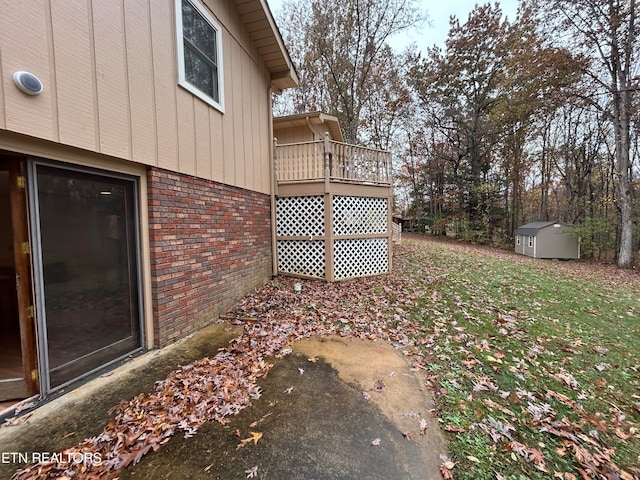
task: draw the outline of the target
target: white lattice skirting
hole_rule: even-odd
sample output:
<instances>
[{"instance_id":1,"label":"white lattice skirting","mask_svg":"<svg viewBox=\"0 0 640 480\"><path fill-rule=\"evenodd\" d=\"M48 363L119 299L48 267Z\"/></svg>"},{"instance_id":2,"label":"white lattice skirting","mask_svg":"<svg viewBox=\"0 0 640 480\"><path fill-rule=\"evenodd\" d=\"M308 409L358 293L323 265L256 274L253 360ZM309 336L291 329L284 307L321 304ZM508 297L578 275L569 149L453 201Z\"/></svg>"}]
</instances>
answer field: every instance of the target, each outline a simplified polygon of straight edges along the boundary
<instances>
[{"instance_id":1,"label":"white lattice skirting","mask_svg":"<svg viewBox=\"0 0 640 480\"><path fill-rule=\"evenodd\" d=\"M388 213L388 198L378 198L347 196L334 196L332 204L332 235L326 235L325 228L324 196L299 196L295 197L281 197L276 199L276 237L306 237L305 239L297 238L277 239L278 272L318 278L326 278L328 268L325 249L330 247L334 257L333 266L333 279L338 280L388 273L389 267ZM380 238L345 238L347 236L380 235Z\"/></svg>"},{"instance_id":2,"label":"white lattice skirting","mask_svg":"<svg viewBox=\"0 0 640 480\"><path fill-rule=\"evenodd\" d=\"M324 200L322 196L306 196L302 197L284 197L276 199L277 225L277 236L319 236L324 235Z\"/></svg>"},{"instance_id":3,"label":"white lattice skirting","mask_svg":"<svg viewBox=\"0 0 640 480\"><path fill-rule=\"evenodd\" d=\"M345 196L335 196L333 199L333 231L334 235L351 235L374 234L383 234L387 232L387 198L376 198Z\"/></svg>"},{"instance_id":4,"label":"white lattice skirting","mask_svg":"<svg viewBox=\"0 0 640 480\"><path fill-rule=\"evenodd\" d=\"M375 238L373 239L355 239L335 240L334 245L334 276L336 280L388 273L388 240L385 238Z\"/></svg>"},{"instance_id":5,"label":"white lattice skirting","mask_svg":"<svg viewBox=\"0 0 640 480\"><path fill-rule=\"evenodd\" d=\"M281 240L277 242L278 266L278 271L282 273L288 273L319 278L325 278L325 248L324 241L290 240Z\"/></svg>"}]
</instances>

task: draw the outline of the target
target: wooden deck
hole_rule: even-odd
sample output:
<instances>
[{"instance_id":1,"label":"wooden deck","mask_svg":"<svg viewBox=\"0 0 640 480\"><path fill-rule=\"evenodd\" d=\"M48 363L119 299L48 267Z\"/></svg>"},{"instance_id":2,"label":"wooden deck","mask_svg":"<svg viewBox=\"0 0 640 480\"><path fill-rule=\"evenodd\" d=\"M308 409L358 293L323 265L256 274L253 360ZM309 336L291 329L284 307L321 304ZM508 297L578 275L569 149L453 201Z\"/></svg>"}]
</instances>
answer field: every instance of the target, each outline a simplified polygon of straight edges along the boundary
<instances>
[{"instance_id":1,"label":"wooden deck","mask_svg":"<svg viewBox=\"0 0 640 480\"><path fill-rule=\"evenodd\" d=\"M391 156L389 152L332 141L327 137L323 140L280 145L275 142L274 149L275 170L278 184L322 181L337 182L374 186L391 187Z\"/></svg>"},{"instance_id":2,"label":"wooden deck","mask_svg":"<svg viewBox=\"0 0 640 480\"><path fill-rule=\"evenodd\" d=\"M274 141L275 186L276 198L274 206L274 271L283 274L334 281L386 273L390 272L392 259L392 193L391 156L388 152L331 141L327 135L324 140L280 145Z\"/></svg>"}]
</instances>

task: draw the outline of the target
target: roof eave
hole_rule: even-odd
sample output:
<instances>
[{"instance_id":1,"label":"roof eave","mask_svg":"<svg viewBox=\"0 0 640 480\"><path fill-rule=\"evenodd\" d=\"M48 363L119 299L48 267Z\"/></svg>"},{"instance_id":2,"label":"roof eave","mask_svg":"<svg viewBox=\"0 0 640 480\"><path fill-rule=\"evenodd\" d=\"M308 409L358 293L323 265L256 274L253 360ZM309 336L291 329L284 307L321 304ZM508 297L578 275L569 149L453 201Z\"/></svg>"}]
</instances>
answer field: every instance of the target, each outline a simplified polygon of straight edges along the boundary
<instances>
[{"instance_id":1,"label":"roof eave","mask_svg":"<svg viewBox=\"0 0 640 480\"><path fill-rule=\"evenodd\" d=\"M241 19L248 31L250 36L254 43L270 74L271 80L271 85L274 89L281 90L298 86L299 82L293 63L286 48L279 29L274 19L266 0L234 0Z\"/></svg>"},{"instance_id":2,"label":"roof eave","mask_svg":"<svg viewBox=\"0 0 640 480\"><path fill-rule=\"evenodd\" d=\"M299 81L297 76L294 70L287 70L289 71L273 72L271 75L271 84L274 89L281 91L290 88L294 88L299 85Z\"/></svg>"}]
</instances>

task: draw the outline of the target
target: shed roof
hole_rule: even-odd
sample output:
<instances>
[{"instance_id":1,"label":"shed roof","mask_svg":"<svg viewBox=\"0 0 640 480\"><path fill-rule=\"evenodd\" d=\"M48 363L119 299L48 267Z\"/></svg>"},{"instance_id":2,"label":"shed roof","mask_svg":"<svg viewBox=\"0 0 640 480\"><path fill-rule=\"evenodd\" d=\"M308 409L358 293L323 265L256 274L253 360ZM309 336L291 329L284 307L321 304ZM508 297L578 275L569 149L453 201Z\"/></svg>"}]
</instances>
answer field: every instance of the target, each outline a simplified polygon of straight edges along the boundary
<instances>
[{"instance_id":1,"label":"shed roof","mask_svg":"<svg viewBox=\"0 0 640 480\"><path fill-rule=\"evenodd\" d=\"M553 221L549 222L548 220L544 222L534 222L523 225L517 228L515 232L516 235L520 235L535 236L542 229L558 223Z\"/></svg>"},{"instance_id":2,"label":"shed roof","mask_svg":"<svg viewBox=\"0 0 640 480\"><path fill-rule=\"evenodd\" d=\"M241 19L246 26L250 35L266 65L271 77L272 86L280 90L294 87L298 85L298 78L293 64L266 0L234 0Z\"/></svg>"}]
</instances>

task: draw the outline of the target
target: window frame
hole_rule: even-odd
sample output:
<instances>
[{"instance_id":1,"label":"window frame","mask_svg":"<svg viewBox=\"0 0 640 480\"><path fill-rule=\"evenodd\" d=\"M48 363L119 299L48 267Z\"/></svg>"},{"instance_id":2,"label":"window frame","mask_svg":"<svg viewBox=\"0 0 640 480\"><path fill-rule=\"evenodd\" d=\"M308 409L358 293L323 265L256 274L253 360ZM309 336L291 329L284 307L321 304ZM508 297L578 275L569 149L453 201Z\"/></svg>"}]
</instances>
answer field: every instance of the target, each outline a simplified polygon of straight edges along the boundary
<instances>
[{"instance_id":1,"label":"window frame","mask_svg":"<svg viewBox=\"0 0 640 480\"><path fill-rule=\"evenodd\" d=\"M224 82L223 59L222 36L222 27L215 19L207 8L198 0L175 0L175 16L178 74L178 85L185 89L224 114ZM182 8L183 2L189 3L203 18L216 33L216 50L217 60L216 65L217 71L218 101L201 90L195 85L189 82L186 77L184 39Z\"/></svg>"},{"instance_id":2,"label":"window frame","mask_svg":"<svg viewBox=\"0 0 640 480\"><path fill-rule=\"evenodd\" d=\"M533 248L534 242L534 238L533 236L529 236L528 239L528 246L529 248Z\"/></svg>"},{"instance_id":3,"label":"window frame","mask_svg":"<svg viewBox=\"0 0 640 480\"><path fill-rule=\"evenodd\" d=\"M521 237L520 235L516 235L516 245L519 246L521 245Z\"/></svg>"}]
</instances>

